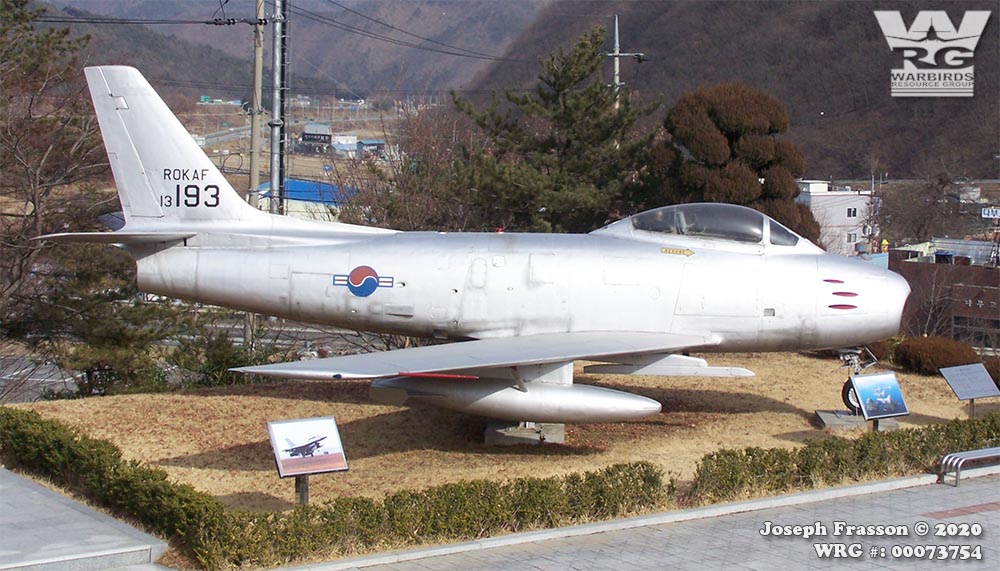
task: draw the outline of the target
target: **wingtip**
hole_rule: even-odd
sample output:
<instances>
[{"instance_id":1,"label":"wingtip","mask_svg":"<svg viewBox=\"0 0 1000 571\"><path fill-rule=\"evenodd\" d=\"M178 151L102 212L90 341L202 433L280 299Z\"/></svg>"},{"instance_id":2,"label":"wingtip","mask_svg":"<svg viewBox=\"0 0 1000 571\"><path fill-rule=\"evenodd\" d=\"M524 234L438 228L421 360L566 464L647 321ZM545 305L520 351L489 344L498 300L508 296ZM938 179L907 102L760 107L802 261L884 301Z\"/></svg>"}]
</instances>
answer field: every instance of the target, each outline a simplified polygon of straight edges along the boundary
<instances>
[{"instance_id":1,"label":"wingtip","mask_svg":"<svg viewBox=\"0 0 1000 571\"><path fill-rule=\"evenodd\" d=\"M282 363L278 364L254 366L237 367L228 369L230 371L245 374L254 374L268 377L289 379L306 380L340 380L346 378L355 378L353 377L345 377L343 373L310 369L304 369L287 366L291 363Z\"/></svg>"}]
</instances>

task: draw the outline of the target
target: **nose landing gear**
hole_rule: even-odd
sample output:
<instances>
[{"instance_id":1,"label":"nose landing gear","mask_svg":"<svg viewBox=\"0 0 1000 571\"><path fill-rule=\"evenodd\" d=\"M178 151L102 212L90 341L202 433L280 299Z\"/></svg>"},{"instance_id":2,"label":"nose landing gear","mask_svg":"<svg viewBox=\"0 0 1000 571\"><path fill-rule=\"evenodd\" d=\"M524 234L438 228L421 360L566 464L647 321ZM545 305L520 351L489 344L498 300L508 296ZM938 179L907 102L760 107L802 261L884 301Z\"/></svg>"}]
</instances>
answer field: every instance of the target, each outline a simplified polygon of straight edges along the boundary
<instances>
[{"instance_id":1,"label":"nose landing gear","mask_svg":"<svg viewBox=\"0 0 1000 571\"><path fill-rule=\"evenodd\" d=\"M843 385L841 393L843 403L852 414L857 415L861 413L861 404L851 381L850 376L859 374L864 370L875 364L878 361L867 347L861 347L859 348L849 348L838 350L838 355L842 362L844 367L850 367L851 371L847 380Z\"/></svg>"}]
</instances>

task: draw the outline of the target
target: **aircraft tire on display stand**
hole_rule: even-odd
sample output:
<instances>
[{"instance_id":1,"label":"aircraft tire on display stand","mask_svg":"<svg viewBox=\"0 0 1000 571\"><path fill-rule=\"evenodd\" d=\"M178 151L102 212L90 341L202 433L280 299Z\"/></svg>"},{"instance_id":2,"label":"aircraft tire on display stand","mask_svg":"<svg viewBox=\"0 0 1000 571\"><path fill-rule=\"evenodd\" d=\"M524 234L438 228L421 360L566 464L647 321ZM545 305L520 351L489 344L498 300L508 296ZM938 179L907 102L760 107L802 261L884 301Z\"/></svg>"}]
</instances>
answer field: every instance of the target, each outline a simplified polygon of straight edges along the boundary
<instances>
[{"instance_id":1,"label":"aircraft tire on display stand","mask_svg":"<svg viewBox=\"0 0 1000 571\"><path fill-rule=\"evenodd\" d=\"M857 415L862 413L862 404L855 391L851 379L851 375L858 375L876 363L877 359L867 347L859 347L855 348L846 348L839 351L839 356L844 366L852 370L842 388L841 394L843 403L852 414Z\"/></svg>"},{"instance_id":2,"label":"aircraft tire on display stand","mask_svg":"<svg viewBox=\"0 0 1000 571\"><path fill-rule=\"evenodd\" d=\"M857 415L861 414L861 404L854 389L850 377L844 384L842 390L842 398L843 402L847 408L852 414Z\"/></svg>"}]
</instances>

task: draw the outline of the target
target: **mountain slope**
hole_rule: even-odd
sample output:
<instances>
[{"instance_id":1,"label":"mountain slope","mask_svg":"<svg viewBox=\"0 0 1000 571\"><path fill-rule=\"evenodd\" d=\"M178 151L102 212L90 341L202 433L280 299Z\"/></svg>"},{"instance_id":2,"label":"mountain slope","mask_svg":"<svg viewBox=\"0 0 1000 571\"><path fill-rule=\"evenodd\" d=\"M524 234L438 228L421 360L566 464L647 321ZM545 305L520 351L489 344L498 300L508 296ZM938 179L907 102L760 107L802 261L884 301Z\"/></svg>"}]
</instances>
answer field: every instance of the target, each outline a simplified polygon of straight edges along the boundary
<instances>
[{"instance_id":1,"label":"mountain slope","mask_svg":"<svg viewBox=\"0 0 1000 571\"><path fill-rule=\"evenodd\" d=\"M388 91L415 92L430 90L444 92L461 87L493 61L488 56L500 56L550 0L406 0L293 0L289 25L292 80L309 84L312 76L347 92ZM55 4L120 18L210 20L215 17L253 18L253 0L227 3L221 11L218 2L139 0L54 0ZM158 26L156 31L170 34L176 39L226 53L249 63L252 57L252 32L250 26L241 23L234 26ZM269 26L265 33L265 57L270 59L271 31ZM273 2L265 2L265 14L270 19L273 12Z\"/></svg>"},{"instance_id":2,"label":"mountain slope","mask_svg":"<svg viewBox=\"0 0 1000 571\"><path fill-rule=\"evenodd\" d=\"M623 61L623 79L648 102L662 97L666 108L685 91L724 81L741 81L774 95L786 105L792 120L790 136L804 151L809 162L808 177L867 178L874 172L887 172L894 178L925 177L944 170L956 176L997 178L997 147L1000 136L1000 50L997 2L988 0L954 0L936 8L924 2L832 1L823 2L767 1L632 2L561 0L543 10L512 47L510 53L547 53L559 46L569 46L580 34L598 24L610 30L613 14L620 13L622 51L645 51L649 61L637 66L633 61ZM976 86L974 98L891 98L889 86L890 69L901 66L902 55L890 51L873 14L874 9L899 9L908 25L920 10L946 9L956 25L966 10L993 10L975 53ZM536 70L500 62L482 74L475 85L479 88L525 87L533 83Z\"/></svg>"}]
</instances>

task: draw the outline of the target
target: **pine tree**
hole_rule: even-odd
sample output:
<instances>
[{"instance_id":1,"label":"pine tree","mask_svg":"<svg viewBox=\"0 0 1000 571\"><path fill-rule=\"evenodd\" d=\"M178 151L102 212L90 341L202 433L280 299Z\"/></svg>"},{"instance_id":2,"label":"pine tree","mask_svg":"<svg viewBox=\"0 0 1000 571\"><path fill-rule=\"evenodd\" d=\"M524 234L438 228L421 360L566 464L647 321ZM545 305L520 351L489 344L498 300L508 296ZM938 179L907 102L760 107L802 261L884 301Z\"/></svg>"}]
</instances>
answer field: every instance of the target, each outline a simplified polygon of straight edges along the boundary
<instances>
[{"instance_id":1,"label":"pine tree","mask_svg":"<svg viewBox=\"0 0 1000 571\"><path fill-rule=\"evenodd\" d=\"M788 114L779 101L766 94L739 83L719 85L688 93L681 97L668 112L664 127L669 136L650 151L643 183L654 194L659 187L663 203L706 201L731 203L753 207L773 217L814 242L819 237L819 227L806 207L793 201L799 192L796 179L804 173L806 166L805 158L793 143L777 137L788 129Z\"/></svg>"},{"instance_id":2,"label":"pine tree","mask_svg":"<svg viewBox=\"0 0 1000 571\"><path fill-rule=\"evenodd\" d=\"M87 39L72 39L68 29L35 30L33 21L42 11L29 9L27 0L0 0L0 321L11 304L18 300L38 258L41 244L30 239L41 234L77 227L80 213L64 207L65 197L52 195L57 189L76 183L106 168L96 124L86 94L76 55Z\"/></svg>"},{"instance_id":3,"label":"pine tree","mask_svg":"<svg viewBox=\"0 0 1000 571\"><path fill-rule=\"evenodd\" d=\"M78 384L81 394L101 394L149 386L161 380L156 364L158 359L156 344L164 339L174 337L187 326L187 309L172 306L169 301L154 303L142 300L135 284L135 265L123 250L102 245L82 244L61 244L46 250L44 261L34 267L33 295L23 299L4 316L3 333L9 338L21 340L38 354L54 360L65 368L84 373Z\"/></svg>"},{"instance_id":4,"label":"pine tree","mask_svg":"<svg viewBox=\"0 0 1000 571\"><path fill-rule=\"evenodd\" d=\"M638 168L641 152L651 138L635 138L631 132L636 120L655 107L635 105L627 90L616 97L615 89L602 79L599 69L605 58L603 51L604 31L599 27L582 37L568 52L562 49L544 59L538 83L532 92L521 95L507 90L502 99L495 94L486 111L477 111L469 101L454 97L456 105L480 127L490 143L485 150L467 149L465 161L457 165L459 175L474 190L485 219L504 229L567 232L585 232L600 226L615 216L614 211L629 210L627 184Z\"/></svg>"},{"instance_id":5,"label":"pine tree","mask_svg":"<svg viewBox=\"0 0 1000 571\"><path fill-rule=\"evenodd\" d=\"M33 22L43 11L30 8L28 0L0 0L0 341L13 340L28 348L38 360L56 359L62 366L84 372L81 392L94 393L146 383L154 373L155 343L166 337L180 319L178 311L167 304L141 303L137 297L133 263L122 251L105 246L85 245L48 246L32 238L48 233L98 229L97 216L117 207L115 200L97 191L88 179L107 170L105 155L77 57L88 38L72 39L68 29L36 29Z\"/></svg>"}]
</instances>

